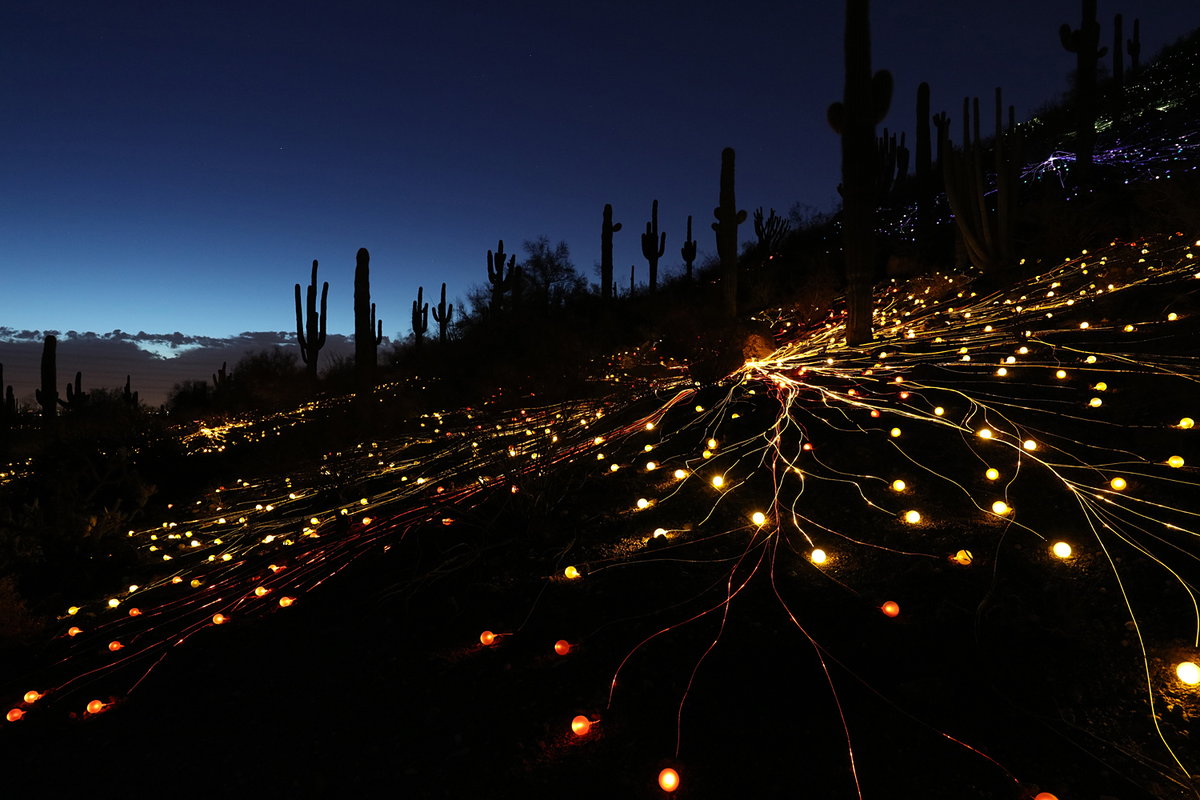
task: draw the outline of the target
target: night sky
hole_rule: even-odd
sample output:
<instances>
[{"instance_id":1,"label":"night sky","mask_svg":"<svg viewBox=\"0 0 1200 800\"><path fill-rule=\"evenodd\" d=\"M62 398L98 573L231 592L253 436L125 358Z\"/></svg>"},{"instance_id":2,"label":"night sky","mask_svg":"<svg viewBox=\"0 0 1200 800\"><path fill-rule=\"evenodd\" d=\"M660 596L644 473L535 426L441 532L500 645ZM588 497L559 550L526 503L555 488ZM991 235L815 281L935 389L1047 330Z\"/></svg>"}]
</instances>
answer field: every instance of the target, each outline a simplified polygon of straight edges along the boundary
<instances>
[{"instance_id":1,"label":"night sky","mask_svg":"<svg viewBox=\"0 0 1200 800\"><path fill-rule=\"evenodd\" d=\"M405 336L417 285L434 294L443 280L453 301L486 280L485 252L503 238L510 253L539 235L568 241L578 271L596 281L601 209L609 201L624 229L614 240L617 275L636 263L645 277L638 236L658 198L669 272L677 266L686 216L692 213L702 259L715 250L711 229L722 147L736 147L739 207L833 209L840 144L825 122L825 109L842 93L841 2L457 3L452 7L384 2L100 4L38 1L8 4L0 39L4 94L0 132L0 326L12 330L138 331L222 337L246 331L285 331L293 328L292 284L307 281L311 259L321 260L321 279L330 281L330 332L351 333L354 253L364 245L372 253L372 288L387 337ZM897 91L885 125L911 131L916 83L931 82L934 109L955 112L965 93L987 96L999 84L1022 118L1064 91L1075 59L1058 44L1057 26L1080 23L1078 0L952 3L898 0L873 7L874 67L893 70ZM1111 43L1113 13L1142 18L1143 61L1200 23L1200 4L1161 0L1115 4L1101 0L1102 40Z\"/></svg>"}]
</instances>

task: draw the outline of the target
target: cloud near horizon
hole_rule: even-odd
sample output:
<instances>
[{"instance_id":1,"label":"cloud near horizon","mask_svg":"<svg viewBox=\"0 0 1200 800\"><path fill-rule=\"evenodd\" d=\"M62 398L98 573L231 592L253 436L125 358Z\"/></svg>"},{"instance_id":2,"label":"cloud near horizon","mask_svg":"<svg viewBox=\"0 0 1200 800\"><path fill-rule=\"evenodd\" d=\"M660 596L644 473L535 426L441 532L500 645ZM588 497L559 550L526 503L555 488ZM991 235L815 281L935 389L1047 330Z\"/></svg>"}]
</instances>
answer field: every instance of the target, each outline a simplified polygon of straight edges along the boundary
<instances>
[{"instance_id":1,"label":"cloud near horizon","mask_svg":"<svg viewBox=\"0 0 1200 800\"><path fill-rule=\"evenodd\" d=\"M279 331L245 332L229 337L220 338L173 333L128 333L118 329L109 333L45 330L17 330L0 326L0 365L4 366L3 384L13 386L18 403L34 404L34 390L40 386L40 367L44 338L53 334L57 339L57 367L60 394L77 372L82 372L83 390L123 387L127 376L131 378L131 388L139 392L142 403L154 406L164 403L175 384L190 380L208 381L224 362L232 366L251 353L276 347L296 351L295 333ZM332 357L353 354L353 337L330 333L319 358L322 369Z\"/></svg>"}]
</instances>

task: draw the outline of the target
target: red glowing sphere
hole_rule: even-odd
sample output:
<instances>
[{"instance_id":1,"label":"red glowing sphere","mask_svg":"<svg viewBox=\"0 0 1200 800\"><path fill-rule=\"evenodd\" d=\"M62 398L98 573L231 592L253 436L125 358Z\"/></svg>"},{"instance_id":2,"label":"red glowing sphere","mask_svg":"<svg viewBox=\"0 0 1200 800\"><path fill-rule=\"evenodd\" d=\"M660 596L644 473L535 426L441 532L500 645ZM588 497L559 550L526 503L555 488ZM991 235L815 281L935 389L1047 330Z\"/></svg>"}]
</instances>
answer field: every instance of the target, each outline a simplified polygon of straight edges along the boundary
<instances>
[{"instance_id":1,"label":"red glowing sphere","mask_svg":"<svg viewBox=\"0 0 1200 800\"><path fill-rule=\"evenodd\" d=\"M900 606L894 601L887 601L881 605L881 610L886 616L894 618L900 613Z\"/></svg>"},{"instance_id":2,"label":"red glowing sphere","mask_svg":"<svg viewBox=\"0 0 1200 800\"><path fill-rule=\"evenodd\" d=\"M590 720L585 716L579 715L574 717L571 723L571 729L574 734L578 736L583 736L588 733L592 724Z\"/></svg>"},{"instance_id":3,"label":"red glowing sphere","mask_svg":"<svg viewBox=\"0 0 1200 800\"><path fill-rule=\"evenodd\" d=\"M1048 792L1039 792L1034 798L1034 800L1058 800L1058 798L1055 794Z\"/></svg>"},{"instance_id":4,"label":"red glowing sphere","mask_svg":"<svg viewBox=\"0 0 1200 800\"><path fill-rule=\"evenodd\" d=\"M103 709L105 704L100 700L96 699L89 702L86 707L87 713L94 714L100 713Z\"/></svg>"},{"instance_id":5,"label":"red glowing sphere","mask_svg":"<svg viewBox=\"0 0 1200 800\"><path fill-rule=\"evenodd\" d=\"M569 653L571 649L571 644L566 640L558 640L554 645L554 651L559 655L565 655Z\"/></svg>"},{"instance_id":6,"label":"red glowing sphere","mask_svg":"<svg viewBox=\"0 0 1200 800\"><path fill-rule=\"evenodd\" d=\"M115 640L109 643L108 648L110 651L115 652L123 648L123 645L119 641Z\"/></svg>"},{"instance_id":7,"label":"red glowing sphere","mask_svg":"<svg viewBox=\"0 0 1200 800\"><path fill-rule=\"evenodd\" d=\"M491 630L486 630L481 633L479 638L481 643L486 646L492 645L496 641L496 636Z\"/></svg>"},{"instance_id":8,"label":"red glowing sphere","mask_svg":"<svg viewBox=\"0 0 1200 800\"><path fill-rule=\"evenodd\" d=\"M16 722L23 718L24 714L24 711L18 708L14 708L7 712L6 719L10 722Z\"/></svg>"}]
</instances>

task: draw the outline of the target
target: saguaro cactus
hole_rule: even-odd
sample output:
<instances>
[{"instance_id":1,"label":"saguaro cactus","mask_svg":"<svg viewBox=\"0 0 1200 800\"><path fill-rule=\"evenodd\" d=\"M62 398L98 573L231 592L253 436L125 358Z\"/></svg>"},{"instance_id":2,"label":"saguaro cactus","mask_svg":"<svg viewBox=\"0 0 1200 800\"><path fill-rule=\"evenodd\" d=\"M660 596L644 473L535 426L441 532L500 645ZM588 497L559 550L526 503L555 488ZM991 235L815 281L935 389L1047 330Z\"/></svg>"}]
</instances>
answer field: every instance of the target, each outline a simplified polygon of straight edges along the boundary
<instances>
[{"instance_id":1,"label":"saguaro cactus","mask_svg":"<svg viewBox=\"0 0 1200 800\"><path fill-rule=\"evenodd\" d=\"M446 305L446 284L444 281L441 286L440 300L438 305L433 310L433 315L435 320L438 324L439 332L439 342L444 345L448 337L448 331L454 311L453 304Z\"/></svg>"},{"instance_id":2,"label":"saguaro cactus","mask_svg":"<svg viewBox=\"0 0 1200 800\"><path fill-rule=\"evenodd\" d=\"M747 217L746 210L737 210L735 195L735 150L728 147L722 150L719 197L721 203L713 210L717 221L711 226L715 232L717 249L720 262L722 289L722 305L724 314L730 318L737 317L737 267L738 247L737 226L743 223Z\"/></svg>"},{"instance_id":3,"label":"saguaro cactus","mask_svg":"<svg viewBox=\"0 0 1200 800\"><path fill-rule=\"evenodd\" d=\"M137 408L139 404L139 392L135 391L131 391L131 376L127 374L127 378L122 393L122 398L125 403L134 408Z\"/></svg>"},{"instance_id":4,"label":"saguaro cactus","mask_svg":"<svg viewBox=\"0 0 1200 800\"><path fill-rule=\"evenodd\" d=\"M1132 37L1126 41L1126 48L1127 52L1130 56L1130 72L1137 72L1140 67L1140 54L1141 50L1140 33L1140 19L1134 18Z\"/></svg>"},{"instance_id":5,"label":"saguaro cactus","mask_svg":"<svg viewBox=\"0 0 1200 800\"><path fill-rule=\"evenodd\" d=\"M230 384L230 377L227 371L227 362L223 362L219 370L213 374L214 389L218 392L222 392L229 388Z\"/></svg>"},{"instance_id":6,"label":"saguaro cactus","mask_svg":"<svg viewBox=\"0 0 1200 800\"><path fill-rule=\"evenodd\" d=\"M12 386L5 386L3 376L3 365L0 363L0 389L4 389L4 396L3 405L0 409L0 429L7 429L10 424L15 420L17 412L15 398Z\"/></svg>"},{"instance_id":7,"label":"saguaro cactus","mask_svg":"<svg viewBox=\"0 0 1200 800\"><path fill-rule=\"evenodd\" d=\"M753 224L757 240L758 255L761 259L766 260L778 249L786 235L790 230L790 222L776 215L775 210L771 208L768 215L764 218L763 209L760 207L755 210L753 217Z\"/></svg>"},{"instance_id":8,"label":"saguaro cactus","mask_svg":"<svg viewBox=\"0 0 1200 800\"><path fill-rule=\"evenodd\" d=\"M77 371L74 378L74 384L66 384L66 400L58 399L58 402L63 408L74 411L78 411L86 405L89 398L87 394L82 390L81 379L81 372Z\"/></svg>"},{"instance_id":9,"label":"saguaro cactus","mask_svg":"<svg viewBox=\"0 0 1200 800\"><path fill-rule=\"evenodd\" d=\"M680 253L685 263L686 273L686 279L690 282L693 276L693 264L697 255L697 243L692 238L692 215L687 216L686 231L686 239L681 248Z\"/></svg>"},{"instance_id":10,"label":"saguaro cactus","mask_svg":"<svg viewBox=\"0 0 1200 800\"><path fill-rule=\"evenodd\" d=\"M649 290L653 293L657 287L657 280L658 260L664 255L666 234L658 232L658 200L653 200L651 221L646 223L646 230L641 236L641 247L643 255L648 260L649 270Z\"/></svg>"},{"instance_id":11,"label":"saguaro cactus","mask_svg":"<svg viewBox=\"0 0 1200 800\"><path fill-rule=\"evenodd\" d=\"M307 288L306 303L306 317L302 316L301 293L301 284L295 284L295 300L297 335L301 359L304 364L310 381L316 382L319 352L326 343L327 298L329 286L328 282L324 282L321 293L319 313L316 302L318 261L313 259L311 281ZM307 319L307 330L304 326Z\"/></svg>"},{"instance_id":12,"label":"saguaro cactus","mask_svg":"<svg viewBox=\"0 0 1200 800\"><path fill-rule=\"evenodd\" d=\"M375 380L377 349L382 340L382 322L376 320L376 305L370 301L369 251L365 248L357 250L354 289L355 353L356 378L358 392L368 392L373 389Z\"/></svg>"},{"instance_id":13,"label":"saguaro cactus","mask_svg":"<svg viewBox=\"0 0 1200 800\"><path fill-rule=\"evenodd\" d=\"M54 419L57 413L58 397L56 381L56 351L57 341L55 336L47 335L44 340L43 351L41 359L41 388L35 390L35 398L40 406L43 419L48 422Z\"/></svg>"},{"instance_id":14,"label":"saguaro cactus","mask_svg":"<svg viewBox=\"0 0 1200 800\"><path fill-rule=\"evenodd\" d=\"M1089 176L1094 157L1096 104L1096 77L1097 63L1108 51L1108 47L1099 47L1100 26L1096 19L1096 0L1081 0L1081 27L1073 30L1066 22L1059 29L1060 38L1064 49L1077 55L1075 104L1077 116L1076 155L1075 165L1077 180L1084 181Z\"/></svg>"},{"instance_id":15,"label":"saguaro cactus","mask_svg":"<svg viewBox=\"0 0 1200 800\"><path fill-rule=\"evenodd\" d=\"M502 305L504 293L515 287L517 270L515 254L510 257L506 272L503 240L499 240L495 255L491 250L487 251L488 280L491 285L491 300L490 309L493 314L499 314Z\"/></svg>"},{"instance_id":16,"label":"saguaro cactus","mask_svg":"<svg viewBox=\"0 0 1200 800\"><path fill-rule=\"evenodd\" d=\"M612 204L605 204L603 212L601 258L601 297L605 299L609 298L615 294L613 271L613 234L621 230L621 223L612 223Z\"/></svg>"},{"instance_id":17,"label":"saguaro cactus","mask_svg":"<svg viewBox=\"0 0 1200 800\"><path fill-rule=\"evenodd\" d=\"M414 336L415 346L420 349L425 333L428 329L429 303L423 303L423 287L419 287L417 299L413 301L412 308L412 316L411 325Z\"/></svg>"},{"instance_id":18,"label":"saguaro cactus","mask_svg":"<svg viewBox=\"0 0 1200 800\"><path fill-rule=\"evenodd\" d=\"M846 0L845 55L845 83L843 100L832 104L828 111L828 121L842 139L842 216L847 285L847 342L852 345L864 344L872 339L873 273L875 234L874 228L876 175L875 127L885 116L890 106L893 84L892 74L885 69L872 73L868 0Z\"/></svg>"}]
</instances>

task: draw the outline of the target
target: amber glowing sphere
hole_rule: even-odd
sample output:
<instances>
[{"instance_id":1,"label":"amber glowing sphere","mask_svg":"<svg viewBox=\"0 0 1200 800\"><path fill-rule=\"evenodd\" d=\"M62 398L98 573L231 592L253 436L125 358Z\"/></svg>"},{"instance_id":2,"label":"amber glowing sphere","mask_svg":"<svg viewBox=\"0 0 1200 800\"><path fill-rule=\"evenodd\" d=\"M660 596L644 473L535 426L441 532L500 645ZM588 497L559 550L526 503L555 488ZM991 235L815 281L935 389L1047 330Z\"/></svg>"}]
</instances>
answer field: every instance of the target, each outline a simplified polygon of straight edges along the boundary
<instances>
[{"instance_id":1,"label":"amber glowing sphere","mask_svg":"<svg viewBox=\"0 0 1200 800\"><path fill-rule=\"evenodd\" d=\"M1003 501L997 500L992 505L992 512L998 515L1005 515L1012 509Z\"/></svg>"},{"instance_id":2,"label":"amber glowing sphere","mask_svg":"<svg viewBox=\"0 0 1200 800\"><path fill-rule=\"evenodd\" d=\"M42 697L42 695L36 691L32 690L25 694L23 698L25 702L30 704L34 703Z\"/></svg>"},{"instance_id":3,"label":"amber glowing sphere","mask_svg":"<svg viewBox=\"0 0 1200 800\"><path fill-rule=\"evenodd\" d=\"M1113 490L1121 491L1127 488L1127 481L1121 477L1115 477L1110 481L1110 485Z\"/></svg>"},{"instance_id":4,"label":"amber glowing sphere","mask_svg":"<svg viewBox=\"0 0 1200 800\"><path fill-rule=\"evenodd\" d=\"M554 645L554 651L560 656L568 654L571 649L571 644L566 640L558 640Z\"/></svg>"},{"instance_id":5,"label":"amber glowing sphere","mask_svg":"<svg viewBox=\"0 0 1200 800\"><path fill-rule=\"evenodd\" d=\"M659 772L658 782L661 789L666 792L673 792L678 788L680 779L677 771L671 768L666 768Z\"/></svg>"},{"instance_id":6,"label":"amber glowing sphere","mask_svg":"<svg viewBox=\"0 0 1200 800\"><path fill-rule=\"evenodd\" d=\"M880 606L881 610L886 616L894 618L900 613L900 606L894 601L887 601Z\"/></svg>"},{"instance_id":7,"label":"amber glowing sphere","mask_svg":"<svg viewBox=\"0 0 1200 800\"><path fill-rule=\"evenodd\" d=\"M564 571L565 577L572 580L580 578L581 574L575 566L568 566Z\"/></svg>"},{"instance_id":8,"label":"amber glowing sphere","mask_svg":"<svg viewBox=\"0 0 1200 800\"><path fill-rule=\"evenodd\" d=\"M496 641L496 636L491 630L486 630L481 633L479 638L481 643L486 646L492 645Z\"/></svg>"},{"instance_id":9,"label":"amber glowing sphere","mask_svg":"<svg viewBox=\"0 0 1200 800\"><path fill-rule=\"evenodd\" d=\"M826 562L828 557L824 550L817 548L812 551L810 556L811 560L814 564L822 564Z\"/></svg>"},{"instance_id":10,"label":"amber glowing sphere","mask_svg":"<svg viewBox=\"0 0 1200 800\"><path fill-rule=\"evenodd\" d=\"M1187 661L1179 664L1176 668L1177 677L1184 683L1190 685L1195 685L1200 684L1200 666L1193 662Z\"/></svg>"},{"instance_id":11,"label":"amber glowing sphere","mask_svg":"<svg viewBox=\"0 0 1200 800\"><path fill-rule=\"evenodd\" d=\"M1167 463L1170 467L1175 468L1179 468L1184 466L1185 462L1184 458L1177 455L1175 455L1168 458Z\"/></svg>"},{"instance_id":12,"label":"amber glowing sphere","mask_svg":"<svg viewBox=\"0 0 1200 800\"><path fill-rule=\"evenodd\" d=\"M760 527L764 525L767 521L766 515L761 512L754 512L751 517L753 524Z\"/></svg>"},{"instance_id":13,"label":"amber glowing sphere","mask_svg":"<svg viewBox=\"0 0 1200 800\"><path fill-rule=\"evenodd\" d=\"M129 610L129 616L140 616L142 612L139 608L135 607Z\"/></svg>"},{"instance_id":14,"label":"amber glowing sphere","mask_svg":"<svg viewBox=\"0 0 1200 800\"><path fill-rule=\"evenodd\" d=\"M270 591L265 587L260 586L255 588L254 594L258 597L263 597Z\"/></svg>"},{"instance_id":15,"label":"amber glowing sphere","mask_svg":"<svg viewBox=\"0 0 1200 800\"><path fill-rule=\"evenodd\" d=\"M1194 427L1195 423L1194 419L1189 417L1184 417L1179 421L1178 427L1185 429L1190 429Z\"/></svg>"},{"instance_id":16,"label":"amber glowing sphere","mask_svg":"<svg viewBox=\"0 0 1200 800\"><path fill-rule=\"evenodd\" d=\"M905 513L904 520L910 524L916 524L921 521L921 517L920 513L914 510L910 510Z\"/></svg>"},{"instance_id":17,"label":"amber glowing sphere","mask_svg":"<svg viewBox=\"0 0 1200 800\"><path fill-rule=\"evenodd\" d=\"M68 636L74 637L82 633L82 629L76 626L73 626L67 630Z\"/></svg>"},{"instance_id":18,"label":"amber glowing sphere","mask_svg":"<svg viewBox=\"0 0 1200 800\"><path fill-rule=\"evenodd\" d=\"M1058 800L1057 795L1049 792L1041 792L1034 796L1034 800Z\"/></svg>"},{"instance_id":19,"label":"amber glowing sphere","mask_svg":"<svg viewBox=\"0 0 1200 800\"><path fill-rule=\"evenodd\" d=\"M87 713L96 714L103 710L105 704L97 699L89 702L86 707Z\"/></svg>"},{"instance_id":20,"label":"amber glowing sphere","mask_svg":"<svg viewBox=\"0 0 1200 800\"><path fill-rule=\"evenodd\" d=\"M9 710L6 716L7 721L12 722L18 722L24 715L24 711L18 708L14 708Z\"/></svg>"},{"instance_id":21,"label":"amber glowing sphere","mask_svg":"<svg viewBox=\"0 0 1200 800\"><path fill-rule=\"evenodd\" d=\"M973 555L969 550L961 549L953 556L952 560L959 564L964 566L969 565L973 562Z\"/></svg>"},{"instance_id":22,"label":"amber glowing sphere","mask_svg":"<svg viewBox=\"0 0 1200 800\"><path fill-rule=\"evenodd\" d=\"M284 597L280 597L278 602L281 607L285 608L290 606L295 602L295 598L287 596L282 596Z\"/></svg>"},{"instance_id":23,"label":"amber glowing sphere","mask_svg":"<svg viewBox=\"0 0 1200 800\"><path fill-rule=\"evenodd\" d=\"M1061 559L1069 558L1072 554L1072 548L1067 542L1059 541L1054 544L1051 548L1053 555Z\"/></svg>"},{"instance_id":24,"label":"amber glowing sphere","mask_svg":"<svg viewBox=\"0 0 1200 800\"><path fill-rule=\"evenodd\" d=\"M906 482L897 478L891 485L892 490L898 492L903 492L907 487Z\"/></svg>"},{"instance_id":25,"label":"amber glowing sphere","mask_svg":"<svg viewBox=\"0 0 1200 800\"><path fill-rule=\"evenodd\" d=\"M584 736L589 732L592 722L585 716L579 715L574 717L571 723L571 729L574 734L578 736Z\"/></svg>"},{"instance_id":26,"label":"amber glowing sphere","mask_svg":"<svg viewBox=\"0 0 1200 800\"><path fill-rule=\"evenodd\" d=\"M123 648L123 646L118 640L114 640L109 643L108 648L110 651L115 652Z\"/></svg>"},{"instance_id":27,"label":"amber glowing sphere","mask_svg":"<svg viewBox=\"0 0 1200 800\"><path fill-rule=\"evenodd\" d=\"M225 623L229 619L222 614L218 613L212 617L212 623L215 625L220 625Z\"/></svg>"},{"instance_id":28,"label":"amber glowing sphere","mask_svg":"<svg viewBox=\"0 0 1200 800\"><path fill-rule=\"evenodd\" d=\"M985 477L989 480L995 480L999 479L1000 475L999 471L994 468L988 468L985 473Z\"/></svg>"}]
</instances>

